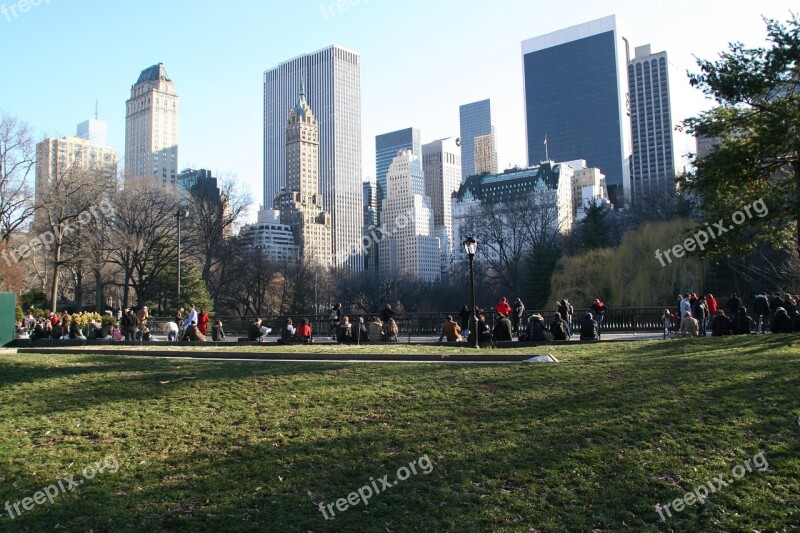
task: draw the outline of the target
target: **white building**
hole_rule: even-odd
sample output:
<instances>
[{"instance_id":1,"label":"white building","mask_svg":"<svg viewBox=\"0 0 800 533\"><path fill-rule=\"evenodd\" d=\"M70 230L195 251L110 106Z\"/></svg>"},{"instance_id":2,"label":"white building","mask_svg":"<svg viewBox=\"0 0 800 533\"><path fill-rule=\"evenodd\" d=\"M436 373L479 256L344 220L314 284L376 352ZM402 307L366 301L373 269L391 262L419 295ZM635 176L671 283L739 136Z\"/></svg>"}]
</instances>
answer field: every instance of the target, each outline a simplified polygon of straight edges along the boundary
<instances>
[{"instance_id":1,"label":"white building","mask_svg":"<svg viewBox=\"0 0 800 533\"><path fill-rule=\"evenodd\" d=\"M383 201L381 217L383 234L379 243L379 271L382 278L388 280L405 273L411 273L418 276L425 282L436 282L441 279L439 243L434 231L434 214L429 197L425 196L425 184L421 162L409 149L398 153L389 168L387 176L387 198Z\"/></svg>"},{"instance_id":2,"label":"white building","mask_svg":"<svg viewBox=\"0 0 800 533\"><path fill-rule=\"evenodd\" d=\"M434 222L436 234L440 238L441 248L440 252L443 271L450 264L456 245L453 234L452 211L452 195L458 191L461 184L461 146L457 139L452 137L435 141L422 146L423 167L425 180L425 192L431 200L434 216Z\"/></svg>"},{"instance_id":3,"label":"white building","mask_svg":"<svg viewBox=\"0 0 800 533\"><path fill-rule=\"evenodd\" d=\"M605 180L605 176L600 169L592 167L588 167L586 160L577 160L562 163L571 167L574 171L572 181L573 212L576 222L583 220L586 216L585 211L587 206L591 204L598 206L605 205L611 207Z\"/></svg>"},{"instance_id":4,"label":"white building","mask_svg":"<svg viewBox=\"0 0 800 533\"><path fill-rule=\"evenodd\" d=\"M466 179L453 199L452 211L454 237L458 243L463 242L467 237L477 234L485 222L478 209L485 203L500 204L521 198L527 198L530 202L529 208L543 210L545 214L553 217L551 229L563 234L569 232L574 224L573 185L573 168L566 164L558 164L551 161L525 169L510 169L500 174L488 174L472 176ZM508 235L503 237L506 246L515 246L513 228L509 227Z\"/></svg>"},{"instance_id":5,"label":"white building","mask_svg":"<svg viewBox=\"0 0 800 533\"><path fill-rule=\"evenodd\" d=\"M360 255L363 217L362 200L362 159L360 54L336 46L331 47L287 61L264 73L264 205L269 207L286 183L286 110L291 108L296 101L297 89L303 80L308 93L308 104L314 109L319 125L319 179L324 208L332 214L333 236L333 255L337 266L359 271L363 269L363 259Z\"/></svg>"},{"instance_id":6,"label":"white building","mask_svg":"<svg viewBox=\"0 0 800 533\"><path fill-rule=\"evenodd\" d=\"M280 223L280 210L262 210L258 213L258 223L244 226L239 233L239 238L246 252L265 256L269 259L280 262L286 262L296 260L299 255L299 247L295 244L293 234L290 226Z\"/></svg>"},{"instance_id":7,"label":"white building","mask_svg":"<svg viewBox=\"0 0 800 533\"><path fill-rule=\"evenodd\" d=\"M92 144L100 146L107 146L108 128L108 124L107 122L95 119L90 119L77 125L77 136L81 138L89 140Z\"/></svg>"},{"instance_id":8,"label":"white building","mask_svg":"<svg viewBox=\"0 0 800 533\"><path fill-rule=\"evenodd\" d=\"M126 178L152 178L165 185L175 185L178 172L178 132L179 98L175 91L174 85L161 62L144 70L131 90L131 97L126 103L126 125L125 174Z\"/></svg>"}]
</instances>

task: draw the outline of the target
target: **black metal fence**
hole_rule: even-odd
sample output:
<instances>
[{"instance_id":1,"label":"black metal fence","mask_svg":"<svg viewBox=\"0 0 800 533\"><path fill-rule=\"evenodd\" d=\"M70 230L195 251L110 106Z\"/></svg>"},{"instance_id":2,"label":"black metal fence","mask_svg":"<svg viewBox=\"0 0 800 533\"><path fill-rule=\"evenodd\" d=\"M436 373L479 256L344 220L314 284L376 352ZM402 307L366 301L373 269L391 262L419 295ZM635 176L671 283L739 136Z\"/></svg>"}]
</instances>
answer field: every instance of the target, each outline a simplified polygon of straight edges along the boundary
<instances>
[{"instance_id":1,"label":"black metal fence","mask_svg":"<svg viewBox=\"0 0 800 533\"><path fill-rule=\"evenodd\" d=\"M663 330L662 316L665 308L622 308L608 310L605 315L602 326L603 331L624 333L655 332ZM444 313L396 313L394 318L398 325L401 337L439 335L443 323L449 314L459 321L458 312ZM292 319L295 326L299 325L303 318L308 319L314 333L318 337L332 334L331 322L328 314L315 316L303 315L261 316L263 323L272 329L273 336L279 334L288 317ZM215 316L214 319L220 319L227 336L245 336L249 326L253 321L253 317L235 317ZM161 332L164 324L174 319L164 317L150 317L148 325L152 331ZM347 315L355 325L361 316L369 323L374 314L364 314L354 313ZM576 328L588 310L576 309L573 319ZM496 318L496 312L486 311L487 319L492 326ZM555 311L535 311L549 321ZM532 313L526 311L526 319Z\"/></svg>"}]
</instances>

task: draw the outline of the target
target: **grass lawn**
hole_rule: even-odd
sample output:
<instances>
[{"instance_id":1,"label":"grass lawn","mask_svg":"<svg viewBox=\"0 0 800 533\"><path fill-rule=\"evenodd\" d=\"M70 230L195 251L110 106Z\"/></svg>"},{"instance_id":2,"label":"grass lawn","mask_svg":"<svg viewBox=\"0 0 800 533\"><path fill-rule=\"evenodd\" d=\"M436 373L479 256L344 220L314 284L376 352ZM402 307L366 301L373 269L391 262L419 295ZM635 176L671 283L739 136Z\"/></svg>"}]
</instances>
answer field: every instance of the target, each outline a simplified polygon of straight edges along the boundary
<instances>
[{"instance_id":1,"label":"grass lawn","mask_svg":"<svg viewBox=\"0 0 800 533\"><path fill-rule=\"evenodd\" d=\"M752 336L735 338L547 347L562 363L545 365L301 364L195 361L74 354L57 356L0 354L0 531L314 531L611 531L634 530L715 531L791 531L800 525L800 337ZM674 500L711 481L716 491L680 511ZM41 503L28 500L60 478L66 490ZM366 485L372 493L367 505L344 501ZM671 505L662 521L655 504Z\"/></svg>"}]
</instances>

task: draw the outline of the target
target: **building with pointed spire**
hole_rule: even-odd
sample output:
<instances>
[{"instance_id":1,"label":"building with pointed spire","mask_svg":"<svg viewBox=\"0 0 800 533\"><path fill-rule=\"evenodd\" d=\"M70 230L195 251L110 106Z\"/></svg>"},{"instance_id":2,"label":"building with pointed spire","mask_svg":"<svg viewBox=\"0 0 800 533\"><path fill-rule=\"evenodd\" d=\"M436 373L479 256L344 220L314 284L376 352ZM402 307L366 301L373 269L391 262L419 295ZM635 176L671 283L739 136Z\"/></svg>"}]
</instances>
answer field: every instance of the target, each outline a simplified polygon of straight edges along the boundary
<instances>
[{"instance_id":1,"label":"building with pointed spire","mask_svg":"<svg viewBox=\"0 0 800 533\"><path fill-rule=\"evenodd\" d=\"M322 196L319 189L319 125L307 100L304 83L301 79L299 98L294 107L289 110L288 119L286 123L286 143L285 147L286 173L286 187L275 197L275 209L279 210L281 223L290 227L300 251L301 257L310 259L313 263L326 267L332 266L333 262L331 214L324 209Z\"/></svg>"},{"instance_id":2,"label":"building with pointed spire","mask_svg":"<svg viewBox=\"0 0 800 533\"><path fill-rule=\"evenodd\" d=\"M178 173L178 126L179 98L175 91L175 86L165 70L163 62L143 70L137 81L131 88L131 96L126 105L125 178L152 178L165 185L175 185Z\"/></svg>"}]
</instances>

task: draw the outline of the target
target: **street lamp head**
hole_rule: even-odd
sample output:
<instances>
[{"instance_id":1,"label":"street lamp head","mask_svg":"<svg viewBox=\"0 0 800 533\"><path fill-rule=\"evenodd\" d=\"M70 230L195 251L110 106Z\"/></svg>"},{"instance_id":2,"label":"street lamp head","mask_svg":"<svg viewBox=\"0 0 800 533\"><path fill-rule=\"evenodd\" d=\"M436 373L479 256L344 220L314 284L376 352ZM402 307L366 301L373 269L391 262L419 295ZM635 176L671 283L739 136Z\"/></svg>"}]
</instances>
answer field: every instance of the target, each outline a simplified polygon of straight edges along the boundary
<instances>
[{"instance_id":1,"label":"street lamp head","mask_svg":"<svg viewBox=\"0 0 800 533\"><path fill-rule=\"evenodd\" d=\"M478 246L478 241L474 237L470 236L465 240L463 244L465 251L470 257L474 257L476 255Z\"/></svg>"}]
</instances>

